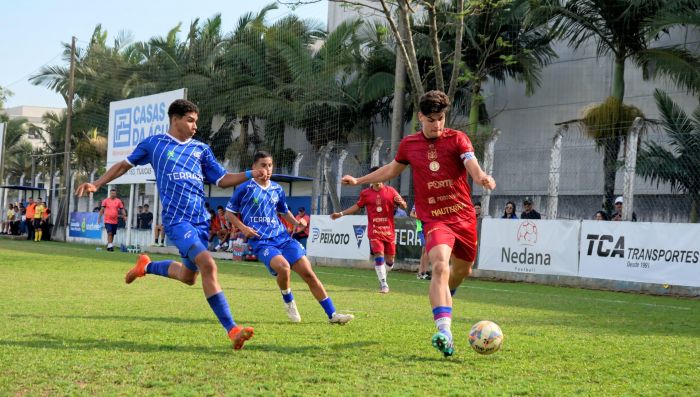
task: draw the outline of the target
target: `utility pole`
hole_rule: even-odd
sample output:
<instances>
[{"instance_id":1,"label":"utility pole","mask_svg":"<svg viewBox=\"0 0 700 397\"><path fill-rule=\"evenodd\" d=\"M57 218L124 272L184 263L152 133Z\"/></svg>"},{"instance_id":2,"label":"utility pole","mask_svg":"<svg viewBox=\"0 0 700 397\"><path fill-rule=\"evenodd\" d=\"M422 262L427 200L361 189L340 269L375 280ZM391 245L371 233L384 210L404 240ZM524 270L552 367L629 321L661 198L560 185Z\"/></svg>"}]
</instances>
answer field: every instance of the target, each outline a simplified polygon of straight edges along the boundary
<instances>
[{"instance_id":1,"label":"utility pole","mask_svg":"<svg viewBox=\"0 0 700 397\"><path fill-rule=\"evenodd\" d=\"M63 198L63 204L61 207L61 214L60 221L65 228L64 241L67 241L68 233L67 227L69 224L70 211L69 204L69 195L73 193L70 184L70 176L71 172L70 168L71 154L72 120L73 113L74 91L75 60L76 46L76 42L77 38L73 35L71 45L70 68L69 76L68 95L66 99L67 105L67 113L64 152L64 164L62 178L62 184L65 189L65 194Z\"/></svg>"}]
</instances>

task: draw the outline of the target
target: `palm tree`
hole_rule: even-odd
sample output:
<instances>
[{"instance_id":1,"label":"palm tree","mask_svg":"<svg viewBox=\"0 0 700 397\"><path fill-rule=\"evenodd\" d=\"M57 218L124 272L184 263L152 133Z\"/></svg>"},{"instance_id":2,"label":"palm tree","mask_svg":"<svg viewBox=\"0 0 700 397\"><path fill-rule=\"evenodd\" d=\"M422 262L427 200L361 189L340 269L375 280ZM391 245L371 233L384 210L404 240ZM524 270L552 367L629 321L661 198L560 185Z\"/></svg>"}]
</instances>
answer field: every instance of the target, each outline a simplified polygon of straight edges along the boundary
<instances>
[{"instance_id":1,"label":"palm tree","mask_svg":"<svg viewBox=\"0 0 700 397\"><path fill-rule=\"evenodd\" d=\"M604 150L604 208L611 212L614 193L614 186L618 154L630 125L616 116L624 113L622 107L625 90L624 74L627 61L632 62L643 69L647 78L659 75L667 75L680 84L690 83L686 88L696 93L699 87L694 85L700 68L700 59L697 55L678 47L651 47L662 35L668 32L667 28L683 23L683 15L697 14L700 4L697 0L604 0L542 0L539 6L534 9L533 18L551 18L553 32L568 41L570 46L577 49L594 40L598 57L611 55L614 63L610 99L603 103L601 112L608 114L601 118L614 121L608 126L596 126L585 124L586 130L592 131L598 147ZM655 21L662 17L665 25L662 29ZM674 14L677 22L672 22Z\"/></svg>"},{"instance_id":2,"label":"palm tree","mask_svg":"<svg viewBox=\"0 0 700 397\"><path fill-rule=\"evenodd\" d=\"M646 142L638 152L636 173L658 186L661 182L669 184L674 192L689 194L691 201L690 222L698 223L698 212L700 208L700 158L697 154L700 149L700 105L696 108L691 117L679 106L664 92L657 89L654 94L658 108L662 116L661 124L667 136L667 141L663 144L652 142Z\"/></svg>"}]
</instances>

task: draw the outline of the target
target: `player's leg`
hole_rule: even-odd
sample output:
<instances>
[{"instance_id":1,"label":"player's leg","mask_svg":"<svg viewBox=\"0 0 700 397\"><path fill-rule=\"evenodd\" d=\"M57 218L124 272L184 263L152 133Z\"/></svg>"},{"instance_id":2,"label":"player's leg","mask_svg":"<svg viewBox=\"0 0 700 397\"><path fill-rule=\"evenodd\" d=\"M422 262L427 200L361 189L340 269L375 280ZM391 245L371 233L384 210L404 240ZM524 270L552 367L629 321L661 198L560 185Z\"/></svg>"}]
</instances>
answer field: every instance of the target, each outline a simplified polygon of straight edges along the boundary
<instances>
[{"instance_id":1,"label":"player's leg","mask_svg":"<svg viewBox=\"0 0 700 397\"><path fill-rule=\"evenodd\" d=\"M40 219L35 218L34 220L35 236L35 241L37 242L41 241L42 236L42 232Z\"/></svg>"},{"instance_id":2,"label":"player's leg","mask_svg":"<svg viewBox=\"0 0 700 397\"><path fill-rule=\"evenodd\" d=\"M276 276L276 280L281 293L289 320L296 323L301 322L301 317L298 311L291 288L291 267L289 263L278 249L271 247L267 247L268 254L264 256L271 256L269 260L269 264L266 265L270 271L270 273ZM274 251L273 256L269 252Z\"/></svg>"},{"instance_id":3,"label":"player's leg","mask_svg":"<svg viewBox=\"0 0 700 397\"><path fill-rule=\"evenodd\" d=\"M329 323L343 325L353 320L354 316L350 314L337 313L333 301L328 295L323 285L313 270L311 264L306 256L303 256L292 265L292 269L306 282L310 290L321 306L329 319Z\"/></svg>"},{"instance_id":4,"label":"player's leg","mask_svg":"<svg viewBox=\"0 0 700 397\"><path fill-rule=\"evenodd\" d=\"M455 241L455 236L450 228L442 224L424 225L426 237L426 250L433 269L432 279L429 290L429 294L433 316L438 332L433 335L432 345L446 356L451 356L454 352L453 338L451 333L452 311L452 299L449 289L450 259Z\"/></svg>"},{"instance_id":5,"label":"player's leg","mask_svg":"<svg viewBox=\"0 0 700 397\"><path fill-rule=\"evenodd\" d=\"M393 269L396 250L394 241L383 241L384 247L385 261L385 265L387 272L391 271Z\"/></svg>"},{"instance_id":6,"label":"player's leg","mask_svg":"<svg viewBox=\"0 0 700 397\"><path fill-rule=\"evenodd\" d=\"M173 260L152 261L148 255L140 254L135 265L130 269L125 276L125 281L128 285L138 278L143 277L148 274L152 274L177 280L188 285L195 285L198 273L196 268L193 270L187 267L181 262Z\"/></svg>"},{"instance_id":7,"label":"player's leg","mask_svg":"<svg viewBox=\"0 0 700 397\"><path fill-rule=\"evenodd\" d=\"M452 265L449 280L449 289L452 296L454 296L458 287L459 287L465 278L471 275L473 265L476 258L477 248L477 236L475 222L473 223L465 223L457 225L452 225L455 237L455 241L452 252Z\"/></svg>"},{"instance_id":8,"label":"player's leg","mask_svg":"<svg viewBox=\"0 0 700 397\"><path fill-rule=\"evenodd\" d=\"M370 242L370 251L373 257L375 270L379 283L380 293L388 293L389 291L388 285L386 281L386 271L384 253L384 246L383 242L375 239L371 239Z\"/></svg>"}]
</instances>

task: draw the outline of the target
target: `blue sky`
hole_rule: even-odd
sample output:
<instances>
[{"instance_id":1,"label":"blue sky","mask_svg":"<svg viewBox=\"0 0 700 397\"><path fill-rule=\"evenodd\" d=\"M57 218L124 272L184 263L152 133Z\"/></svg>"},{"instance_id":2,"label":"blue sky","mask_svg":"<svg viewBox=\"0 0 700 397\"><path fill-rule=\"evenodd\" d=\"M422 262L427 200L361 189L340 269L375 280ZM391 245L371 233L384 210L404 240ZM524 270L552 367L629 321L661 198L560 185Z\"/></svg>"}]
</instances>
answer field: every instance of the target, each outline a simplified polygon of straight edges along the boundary
<instances>
[{"instance_id":1,"label":"blue sky","mask_svg":"<svg viewBox=\"0 0 700 397\"><path fill-rule=\"evenodd\" d=\"M136 41L146 40L154 36L163 36L180 21L186 27L194 18L206 19L221 12L224 31L229 33L235 25L240 15L250 11L256 12L274 0L200 0L192 1L170 0L121 0L117 1L93 0L10 0L3 3L0 27L0 52L2 56L0 63L0 86L10 89L15 94L5 102L5 108L23 105L57 107L66 106L61 97L45 88L34 86L27 81L30 75L34 74L45 64L51 65L61 63L62 42L70 42L72 35L77 37L79 47L85 47L96 25L100 22L109 35L108 43L121 30L131 31ZM297 7L294 11L284 5L269 14L272 22L291 13L325 23L327 18L327 0L318 3Z\"/></svg>"}]
</instances>

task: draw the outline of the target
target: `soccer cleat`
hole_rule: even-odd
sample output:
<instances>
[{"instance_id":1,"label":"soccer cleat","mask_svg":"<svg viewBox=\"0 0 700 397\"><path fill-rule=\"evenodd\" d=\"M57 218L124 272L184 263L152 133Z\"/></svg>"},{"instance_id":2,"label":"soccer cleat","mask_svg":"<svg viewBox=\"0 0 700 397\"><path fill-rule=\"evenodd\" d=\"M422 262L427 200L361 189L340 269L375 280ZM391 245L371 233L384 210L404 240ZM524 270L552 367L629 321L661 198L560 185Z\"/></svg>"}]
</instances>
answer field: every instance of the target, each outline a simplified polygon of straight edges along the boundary
<instances>
[{"instance_id":1,"label":"soccer cleat","mask_svg":"<svg viewBox=\"0 0 700 397\"><path fill-rule=\"evenodd\" d=\"M433 335L432 340L432 345L438 350L443 353L446 358L454 354L454 346L451 334L443 333L443 331L439 331Z\"/></svg>"},{"instance_id":2,"label":"soccer cleat","mask_svg":"<svg viewBox=\"0 0 700 397\"><path fill-rule=\"evenodd\" d=\"M301 317L298 311L295 301L292 301L288 303L285 303L287 314L290 321L294 323L298 323L301 322Z\"/></svg>"},{"instance_id":3,"label":"soccer cleat","mask_svg":"<svg viewBox=\"0 0 700 397\"><path fill-rule=\"evenodd\" d=\"M228 335L232 342L233 348L234 350L238 350L242 349L245 342L253 337L254 332L252 327L246 327L236 326L229 331Z\"/></svg>"},{"instance_id":4,"label":"soccer cleat","mask_svg":"<svg viewBox=\"0 0 700 397\"><path fill-rule=\"evenodd\" d=\"M129 270L125 276L125 282L128 284L132 283L136 278L143 277L146 275L145 269L147 265L151 262L151 260L148 255L140 254L135 266Z\"/></svg>"},{"instance_id":5,"label":"soccer cleat","mask_svg":"<svg viewBox=\"0 0 700 397\"><path fill-rule=\"evenodd\" d=\"M392 270L394 265L393 264L389 265L388 263L385 263L385 267L387 272L393 271Z\"/></svg>"},{"instance_id":6,"label":"soccer cleat","mask_svg":"<svg viewBox=\"0 0 700 397\"><path fill-rule=\"evenodd\" d=\"M336 324L343 325L353 320L355 315L349 314L334 313L330 319L329 318L329 323L332 324Z\"/></svg>"},{"instance_id":7,"label":"soccer cleat","mask_svg":"<svg viewBox=\"0 0 700 397\"><path fill-rule=\"evenodd\" d=\"M385 286L381 286L380 291L378 291L382 294L386 294L389 293L389 289L388 285L383 285Z\"/></svg>"}]
</instances>

